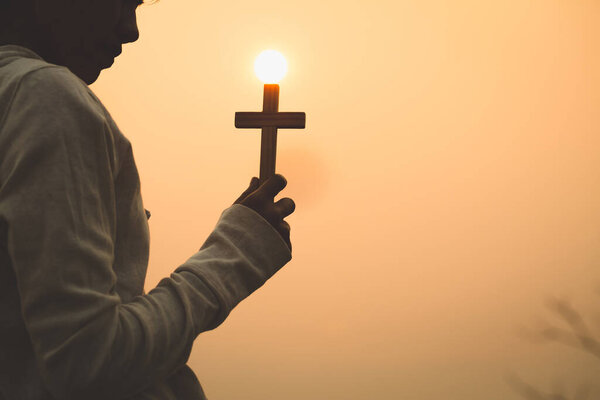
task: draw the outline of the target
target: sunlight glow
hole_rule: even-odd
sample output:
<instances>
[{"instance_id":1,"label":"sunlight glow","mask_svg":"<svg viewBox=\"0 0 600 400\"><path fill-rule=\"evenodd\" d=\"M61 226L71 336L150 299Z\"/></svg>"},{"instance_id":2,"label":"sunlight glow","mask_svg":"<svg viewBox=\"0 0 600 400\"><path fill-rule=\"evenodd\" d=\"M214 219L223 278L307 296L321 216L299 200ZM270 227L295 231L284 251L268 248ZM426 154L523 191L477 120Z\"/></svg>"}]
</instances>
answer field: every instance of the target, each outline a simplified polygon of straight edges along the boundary
<instances>
[{"instance_id":1,"label":"sunlight glow","mask_svg":"<svg viewBox=\"0 0 600 400\"><path fill-rule=\"evenodd\" d=\"M283 55L275 50L265 50L258 55L255 61L254 68L257 76L264 84L273 84L277 83L286 75L287 69L287 62Z\"/></svg>"}]
</instances>

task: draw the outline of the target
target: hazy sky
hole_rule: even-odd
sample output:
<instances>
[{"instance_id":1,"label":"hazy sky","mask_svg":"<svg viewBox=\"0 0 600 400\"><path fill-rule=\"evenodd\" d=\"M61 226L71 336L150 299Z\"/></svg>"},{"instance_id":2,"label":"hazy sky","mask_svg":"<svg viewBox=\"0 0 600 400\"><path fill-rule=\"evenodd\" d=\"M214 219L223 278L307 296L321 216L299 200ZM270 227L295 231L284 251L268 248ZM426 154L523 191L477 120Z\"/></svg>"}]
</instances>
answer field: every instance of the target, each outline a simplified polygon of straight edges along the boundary
<instances>
[{"instance_id":1,"label":"hazy sky","mask_svg":"<svg viewBox=\"0 0 600 400\"><path fill-rule=\"evenodd\" d=\"M280 111L306 111L307 130L280 130L277 171L289 180L284 194L296 200L297 211L288 219L292 227L293 260L265 285L236 308L222 326L197 338L190 361L210 400L367 400L508 400L521 398L505 382L509 372L544 390L562 389L571 394L579 384L600 376L600 360L560 345L532 343L522 337L526 330L560 321L545 306L550 296L568 299L587 319L594 332L600 332L600 70L600 3L596 0L500 0L222 1L163 1L139 8L140 41L126 46L117 63L92 86L132 143L141 178L145 207L151 211L151 255L146 290L150 290L200 247L220 216L258 174L260 131L234 129L234 112L261 110L263 84L254 76L253 59L264 49L273 48L285 54L289 64L288 76L281 82Z\"/></svg>"}]
</instances>

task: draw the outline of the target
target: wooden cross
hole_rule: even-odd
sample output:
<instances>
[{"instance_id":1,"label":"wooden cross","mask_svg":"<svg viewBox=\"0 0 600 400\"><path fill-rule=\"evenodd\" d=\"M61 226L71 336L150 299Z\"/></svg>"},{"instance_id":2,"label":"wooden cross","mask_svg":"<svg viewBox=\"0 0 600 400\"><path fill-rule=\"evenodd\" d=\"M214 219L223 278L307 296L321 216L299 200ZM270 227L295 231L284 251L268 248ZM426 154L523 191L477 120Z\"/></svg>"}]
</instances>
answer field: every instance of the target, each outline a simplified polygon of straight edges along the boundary
<instances>
[{"instance_id":1,"label":"wooden cross","mask_svg":"<svg viewBox=\"0 0 600 400\"><path fill-rule=\"evenodd\" d=\"M282 128L293 129L305 129L305 124L306 116L304 112L278 112L279 102L279 84L264 84L263 112L235 112L235 127L245 129L258 128L262 128L261 145L260 172L260 183L262 183L275 174L277 137L277 130Z\"/></svg>"}]
</instances>

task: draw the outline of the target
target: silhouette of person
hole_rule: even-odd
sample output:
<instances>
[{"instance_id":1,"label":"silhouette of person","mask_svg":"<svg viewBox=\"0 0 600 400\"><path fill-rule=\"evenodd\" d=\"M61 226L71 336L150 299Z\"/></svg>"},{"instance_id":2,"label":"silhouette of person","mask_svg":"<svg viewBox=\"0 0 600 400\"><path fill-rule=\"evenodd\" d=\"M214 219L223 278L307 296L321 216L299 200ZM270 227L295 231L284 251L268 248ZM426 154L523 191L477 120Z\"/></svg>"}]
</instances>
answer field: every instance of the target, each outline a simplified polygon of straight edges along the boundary
<instances>
[{"instance_id":1,"label":"silhouette of person","mask_svg":"<svg viewBox=\"0 0 600 400\"><path fill-rule=\"evenodd\" d=\"M200 333L218 327L237 304L252 293L291 259L290 227L283 219L295 210L293 199L273 200L286 184L284 176L276 175L260 185L256 177L236 201L223 211L211 234L197 252L147 294L143 290L149 255L148 216L142 202L139 177L130 144L88 85L97 79L102 69L109 68L123 45L139 39L136 17L139 0L0 0L0 400L133 399L178 400L205 399L204 392L187 362L194 340Z\"/></svg>"}]
</instances>

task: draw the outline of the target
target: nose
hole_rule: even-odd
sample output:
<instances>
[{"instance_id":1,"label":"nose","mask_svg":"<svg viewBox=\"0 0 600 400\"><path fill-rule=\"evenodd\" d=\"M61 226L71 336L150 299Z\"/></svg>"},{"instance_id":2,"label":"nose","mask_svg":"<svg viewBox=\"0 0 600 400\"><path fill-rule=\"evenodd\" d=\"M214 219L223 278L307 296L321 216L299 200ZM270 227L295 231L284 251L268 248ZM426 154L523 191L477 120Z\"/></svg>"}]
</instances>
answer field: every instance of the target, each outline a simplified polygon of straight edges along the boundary
<instances>
[{"instance_id":1,"label":"nose","mask_svg":"<svg viewBox=\"0 0 600 400\"><path fill-rule=\"evenodd\" d=\"M131 13L129 13L122 18L119 25L118 30L119 39L120 39L122 43L131 43L137 41L139 38L139 33L135 11Z\"/></svg>"}]
</instances>

